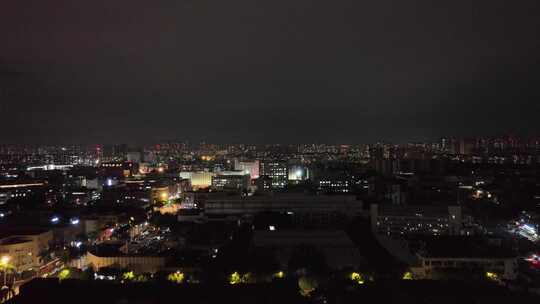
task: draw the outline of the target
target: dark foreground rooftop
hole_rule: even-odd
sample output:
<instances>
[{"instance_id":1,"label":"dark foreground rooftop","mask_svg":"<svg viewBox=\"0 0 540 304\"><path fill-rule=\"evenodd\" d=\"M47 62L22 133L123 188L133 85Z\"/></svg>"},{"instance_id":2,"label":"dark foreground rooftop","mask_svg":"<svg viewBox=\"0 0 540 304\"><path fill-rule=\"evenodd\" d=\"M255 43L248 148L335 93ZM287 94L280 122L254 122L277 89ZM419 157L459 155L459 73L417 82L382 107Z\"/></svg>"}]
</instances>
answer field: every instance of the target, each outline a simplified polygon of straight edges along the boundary
<instances>
[{"instance_id":1,"label":"dark foreground rooftop","mask_svg":"<svg viewBox=\"0 0 540 304\"><path fill-rule=\"evenodd\" d=\"M55 279L36 279L23 286L19 296L7 303L71 303L192 303L280 303L311 303L318 302L325 303L316 293L310 300L299 296L297 284L294 280L287 280L278 283L235 285L209 285L205 284L177 285L152 283L122 284L100 281L66 280L60 283ZM363 303L367 301L375 303L397 303L401 304L418 303L538 303L540 298L531 294L523 292L514 292L496 285L469 285L458 282L420 281L401 281L389 283L377 283L359 286L355 288L331 288L321 293L325 296L327 303Z\"/></svg>"}]
</instances>

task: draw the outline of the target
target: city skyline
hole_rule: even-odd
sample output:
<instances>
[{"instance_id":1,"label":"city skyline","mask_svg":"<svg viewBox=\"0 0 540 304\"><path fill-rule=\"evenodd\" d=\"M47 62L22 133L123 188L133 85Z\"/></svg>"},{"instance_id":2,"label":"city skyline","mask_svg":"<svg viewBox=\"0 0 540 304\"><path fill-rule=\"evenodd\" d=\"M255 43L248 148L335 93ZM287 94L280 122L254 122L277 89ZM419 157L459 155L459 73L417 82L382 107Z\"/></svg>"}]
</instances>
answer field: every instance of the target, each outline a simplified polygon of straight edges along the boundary
<instances>
[{"instance_id":1,"label":"city skyline","mask_svg":"<svg viewBox=\"0 0 540 304\"><path fill-rule=\"evenodd\" d=\"M323 142L319 141L313 142L260 142L246 141L242 142L226 141L208 141L204 139L163 139L152 141L147 141L142 143L118 142L95 142L91 143L69 142L50 142L46 144L34 143L4 143L0 142L0 147L13 148L25 148L52 147L60 149L66 147L77 147L89 149L117 146L124 146L128 149L143 149L148 148L152 149L164 145L181 145L188 149L192 149L205 146L213 146L217 147L236 146L256 147L261 148L275 146L293 147L312 146L330 146L334 147L343 146L375 146L379 145L398 146L405 146L409 145L418 146L439 146L443 144L457 144L464 142L482 146L500 143L506 145L510 144L515 145L535 147L540 145L540 135L530 136L526 136L509 133L496 136L441 136L423 140L406 140L399 142L382 139L371 142Z\"/></svg>"},{"instance_id":2,"label":"city skyline","mask_svg":"<svg viewBox=\"0 0 540 304\"><path fill-rule=\"evenodd\" d=\"M141 141L121 141L117 142L109 141L98 141L94 142L80 141L49 141L45 143L40 141L28 142L0 142L0 146L9 147L38 147L42 146L59 147L68 147L73 146L90 148L107 146L124 145L129 148L146 148L164 144L183 144L188 145L192 148L199 145L216 145L225 146L229 145L234 146L238 145L257 146L261 147L266 146L292 146L319 145L338 146L342 145L351 146L374 145L394 145L398 146L409 145L437 145L446 140L457 142L461 141L474 142L483 142L514 141L524 145L533 145L540 141L540 134L534 134L528 135L507 132L495 135L443 136L434 136L431 138L420 139L404 138L398 141L393 141L387 138L377 138L372 141L349 141L345 142L335 141L331 141L293 142L280 141L274 142L258 142L253 140L239 141L229 141L223 140L210 141L205 138L160 138L156 135L156 139L145 139Z\"/></svg>"}]
</instances>

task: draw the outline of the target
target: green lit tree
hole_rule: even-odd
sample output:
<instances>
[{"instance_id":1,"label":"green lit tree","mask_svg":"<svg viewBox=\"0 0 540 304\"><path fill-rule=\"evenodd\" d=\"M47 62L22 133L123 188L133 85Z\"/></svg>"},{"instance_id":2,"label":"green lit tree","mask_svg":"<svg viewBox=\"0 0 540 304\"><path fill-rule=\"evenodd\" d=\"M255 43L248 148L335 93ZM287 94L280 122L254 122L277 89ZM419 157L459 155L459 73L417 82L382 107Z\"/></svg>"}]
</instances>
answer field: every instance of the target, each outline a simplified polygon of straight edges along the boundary
<instances>
[{"instance_id":1,"label":"green lit tree","mask_svg":"<svg viewBox=\"0 0 540 304\"><path fill-rule=\"evenodd\" d=\"M300 294L303 296L308 297L317 289L319 285L318 281L314 277L308 276L301 276L298 281L298 285L300 290Z\"/></svg>"},{"instance_id":2,"label":"green lit tree","mask_svg":"<svg viewBox=\"0 0 540 304\"><path fill-rule=\"evenodd\" d=\"M174 283L179 284L183 283L185 278L185 274L179 271L175 271L177 272L172 273L167 276L167 280Z\"/></svg>"}]
</instances>

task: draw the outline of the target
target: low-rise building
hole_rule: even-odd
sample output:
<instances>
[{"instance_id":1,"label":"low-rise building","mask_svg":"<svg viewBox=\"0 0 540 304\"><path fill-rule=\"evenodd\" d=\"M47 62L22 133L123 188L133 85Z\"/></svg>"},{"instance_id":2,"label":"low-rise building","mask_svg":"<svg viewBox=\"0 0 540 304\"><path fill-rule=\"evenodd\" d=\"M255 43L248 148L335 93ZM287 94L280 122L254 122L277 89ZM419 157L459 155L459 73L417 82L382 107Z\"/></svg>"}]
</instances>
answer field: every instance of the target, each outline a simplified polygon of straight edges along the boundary
<instances>
[{"instance_id":1,"label":"low-rise building","mask_svg":"<svg viewBox=\"0 0 540 304\"><path fill-rule=\"evenodd\" d=\"M322 178L317 181L317 187L318 191L325 193L349 193L351 190L352 183L349 179L345 178Z\"/></svg>"},{"instance_id":2,"label":"low-rise building","mask_svg":"<svg viewBox=\"0 0 540 304\"><path fill-rule=\"evenodd\" d=\"M293 251L297 248L304 246L318 250L324 255L326 262L331 269L355 268L361 265L363 260L357 248L344 231L340 230L300 230L296 229L292 230L287 229L283 231L280 227L270 226L268 230L254 231L253 242L253 247L274 251L281 268L285 269Z\"/></svg>"},{"instance_id":3,"label":"low-rise building","mask_svg":"<svg viewBox=\"0 0 540 304\"><path fill-rule=\"evenodd\" d=\"M282 189L286 187L288 183L288 166L287 162L283 161L273 160L264 160L259 163L260 167L259 172L261 176L267 176L273 180L271 185L272 189Z\"/></svg>"},{"instance_id":4,"label":"low-rise building","mask_svg":"<svg viewBox=\"0 0 540 304\"><path fill-rule=\"evenodd\" d=\"M194 172L184 171L185 172L180 172L179 176L183 179L185 179L189 180L194 191L195 190L208 188L211 186L212 182L212 177L215 176L215 173L211 172L202 171L198 171Z\"/></svg>"},{"instance_id":5,"label":"low-rise building","mask_svg":"<svg viewBox=\"0 0 540 304\"><path fill-rule=\"evenodd\" d=\"M96 250L89 251L87 254L87 259L88 265L98 272L101 268L108 267L126 269L139 273L154 273L164 268L168 257L159 254L153 255L145 255L126 253L120 250L121 245L111 244L103 244Z\"/></svg>"},{"instance_id":6,"label":"low-rise building","mask_svg":"<svg viewBox=\"0 0 540 304\"><path fill-rule=\"evenodd\" d=\"M395 238L400 238L409 235L423 234L432 235L459 235L463 226L463 220L461 206L414 206L384 205L372 204L370 212L372 227L372 231L377 235Z\"/></svg>"},{"instance_id":7,"label":"low-rise building","mask_svg":"<svg viewBox=\"0 0 540 304\"><path fill-rule=\"evenodd\" d=\"M362 201L358 200L355 196L339 196L317 195L311 195L291 193L283 194L267 195L241 196L224 196L216 198L208 198L205 204L205 215L230 215L234 216L251 215L263 212L286 212L317 216L329 217L338 214L342 214L351 217L362 213Z\"/></svg>"},{"instance_id":8,"label":"low-rise building","mask_svg":"<svg viewBox=\"0 0 540 304\"><path fill-rule=\"evenodd\" d=\"M7 256L9 259L9 263L18 273L41 265L41 259L40 254L49 248L49 244L53 241L53 232L50 230L29 230L27 231L14 231L0 238L0 256Z\"/></svg>"},{"instance_id":9,"label":"low-rise building","mask_svg":"<svg viewBox=\"0 0 540 304\"><path fill-rule=\"evenodd\" d=\"M517 257L510 251L504 248L500 245L496 245L486 240L474 237L447 236L443 237L430 238L420 242L420 248L416 254L419 260L419 266L411 268L418 279L435 279L439 275L443 276L448 273L457 271L475 273L493 278L512 280L516 278L517 274Z\"/></svg>"},{"instance_id":10,"label":"low-rise building","mask_svg":"<svg viewBox=\"0 0 540 304\"><path fill-rule=\"evenodd\" d=\"M236 170L240 170L245 172L245 174L249 174L251 179L255 179L259 178L259 170L260 165L258 160L252 161L240 161L237 159L235 159L234 168Z\"/></svg>"},{"instance_id":11,"label":"low-rise building","mask_svg":"<svg viewBox=\"0 0 540 304\"><path fill-rule=\"evenodd\" d=\"M4 181L0 182L0 206L6 203L11 199L26 198L30 196L43 190L47 186L46 182L39 180L18 180L14 181Z\"/></svg>"},{"instance_id":12,"label":"low-rise building","mask_svg":"<svg viewBox=\"0 0 540 304\"><path fill-rule=\"evenodd\" d=\"M217 191L240 191L248 189L250 182L250 175L245 173L244 171L223 171L217 175L212 177L212 182L211 189Z\"/></svg>"}]
</instances>

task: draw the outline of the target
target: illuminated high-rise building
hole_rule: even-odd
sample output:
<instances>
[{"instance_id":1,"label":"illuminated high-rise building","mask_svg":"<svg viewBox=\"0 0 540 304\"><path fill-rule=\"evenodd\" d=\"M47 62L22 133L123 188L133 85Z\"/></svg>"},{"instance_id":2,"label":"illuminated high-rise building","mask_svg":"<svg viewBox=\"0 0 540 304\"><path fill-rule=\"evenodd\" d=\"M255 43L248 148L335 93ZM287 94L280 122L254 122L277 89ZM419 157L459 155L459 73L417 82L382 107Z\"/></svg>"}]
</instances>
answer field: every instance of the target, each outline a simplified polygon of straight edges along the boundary
<instances>
[{"instance_id":1,"label":"illuminated high-rise building","mask_svg":"<svg viewBox=\"0 0 540 304\"><path fill-rule=\"evenodd\" d=\"M281 189L285 188L288 182L288 166L287 162L283 161L271 160L265 160L260 162L260 168L259 172L261 176L267 176L272 179L272 189Z\"/></svg>"},{"instance_id":2,"label":"illuminated high-rise building","mask_svg":"<svg viewBox=\"0 0 540 304\"><path fill-rule=\"evenodd\" d=\"M234 170L243 171L246 173L244 174L249 174L251 179L255 179L259 178L260 174L260 173L259 169L260 165L258 160L252 161L240 161L236 159L235 158Z\"/></svg>"}]
</instances>

